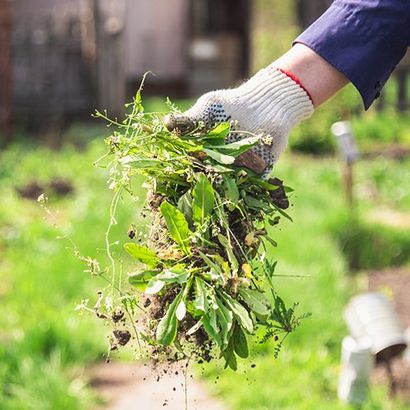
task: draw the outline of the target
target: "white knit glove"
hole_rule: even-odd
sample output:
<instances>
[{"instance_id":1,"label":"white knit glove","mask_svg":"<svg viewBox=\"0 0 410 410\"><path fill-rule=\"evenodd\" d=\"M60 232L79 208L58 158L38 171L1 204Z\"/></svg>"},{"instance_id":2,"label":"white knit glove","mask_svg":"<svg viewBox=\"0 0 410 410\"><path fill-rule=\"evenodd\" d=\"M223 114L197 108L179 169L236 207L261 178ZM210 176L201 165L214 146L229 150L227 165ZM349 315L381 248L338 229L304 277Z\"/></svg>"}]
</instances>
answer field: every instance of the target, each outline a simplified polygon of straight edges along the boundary
<instances>
[{"instance_id":1,"label":"white knit glove","mask_svg":"<svg viewBox=\"0 0 410 410\"><path fill-rule=\"evenodd\" d=\"M236 159L235 164L249 168L265 177L270 171L282 152L286 148L289 131L302 120L310 117L314 110L312 102L306 91L291 77L273 66L267 66L238 88L214 91L203 95L197 101L189 110L179 116L174 115L168 116L165 120L168 130L176 130L183 134L193 130L198 126L198 122L203 122L207 128L211 128L220 122L231 121L231 132L226 142L232 142L250 135L239 131L246 131L258 135L262 134L261 143Z\"/></svg>"}]
</instances>

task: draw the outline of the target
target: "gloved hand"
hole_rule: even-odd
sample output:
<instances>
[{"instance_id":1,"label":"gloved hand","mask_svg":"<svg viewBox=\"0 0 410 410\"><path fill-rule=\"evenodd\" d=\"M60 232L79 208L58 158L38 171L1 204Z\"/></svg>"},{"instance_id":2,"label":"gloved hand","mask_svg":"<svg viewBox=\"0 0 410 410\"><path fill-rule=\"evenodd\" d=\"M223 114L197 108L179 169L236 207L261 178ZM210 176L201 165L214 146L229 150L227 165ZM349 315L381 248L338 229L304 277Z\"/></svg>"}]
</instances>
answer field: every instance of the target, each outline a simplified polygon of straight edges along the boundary
<instances>
[{"instance_id":1,"label":"gloved hand","mask_svg":"<svg viewBox=\"0 0 410 410\"><path fill-rule=\"evenodd\" d=\"M262 135L261 142L251 150L243 154L236 159L235 164L249 168L263 177L267 176L280 155L287 145L288 135L291 129L301 121L309 117L314 111L313 104L307 92L294 76L273 66L267 66L238 88L214 91L203 95L197 101L189 110L180 115L170 115L165 120L165 124L170 131L175 130L182 134L189 132L196 128L199 122L203 122L207 128L211 128L220 122L231 121L231 132L227 138L226 142L232 142L250 136L246 133L240 133L244 131L258 135Z\"/></svg>"}]
</instances>

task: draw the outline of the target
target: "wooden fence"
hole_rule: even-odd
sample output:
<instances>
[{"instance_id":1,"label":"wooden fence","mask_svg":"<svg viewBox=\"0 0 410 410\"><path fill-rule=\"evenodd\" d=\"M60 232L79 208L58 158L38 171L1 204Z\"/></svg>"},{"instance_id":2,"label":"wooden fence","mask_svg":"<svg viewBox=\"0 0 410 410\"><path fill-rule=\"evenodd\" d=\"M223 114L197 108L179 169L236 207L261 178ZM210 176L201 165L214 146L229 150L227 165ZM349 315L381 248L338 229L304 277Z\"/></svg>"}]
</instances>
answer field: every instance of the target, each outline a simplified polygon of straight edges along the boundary
<instances>
[{"instance_id":1,"label":"wooden fence","mask_svg":"<svg viewBox=\"0 0 410 410\"><path fill-rule=\"evenodd\" d=\"M11 41L12 58L11 65L13 88L12 104L14 117L19 120L25 120L32 124L53 123L63 122L68 119L88 116L95 108L106 109L115 116L121 112L125 98L126 81L123 66L123 47L122 35L124 24L124 13L121 7L122 0L85 0L77 3L78 7L63 10L53 7L49 11L31 15L14 13Z\"/></svg>"},{"instance_id":2,"label":"wooden fence","mask_svg":"<svg viewBox=\"0 0 410 410\"><path fill-rule=\"evenodd\" d=\"M13 54L12 63L14 89L13 102L16 115L23 118L29 118L47 115L58 117L63 114L70 115L81 113L88 109L93 103L93 90L92 66L84 61L81 51L81 40L80 21L74 16L67 18L61 31L57 31L52 16L47 16L46 18L37 20L18 20L14 22L12 45Z\"/></svg>"}]
</instances>

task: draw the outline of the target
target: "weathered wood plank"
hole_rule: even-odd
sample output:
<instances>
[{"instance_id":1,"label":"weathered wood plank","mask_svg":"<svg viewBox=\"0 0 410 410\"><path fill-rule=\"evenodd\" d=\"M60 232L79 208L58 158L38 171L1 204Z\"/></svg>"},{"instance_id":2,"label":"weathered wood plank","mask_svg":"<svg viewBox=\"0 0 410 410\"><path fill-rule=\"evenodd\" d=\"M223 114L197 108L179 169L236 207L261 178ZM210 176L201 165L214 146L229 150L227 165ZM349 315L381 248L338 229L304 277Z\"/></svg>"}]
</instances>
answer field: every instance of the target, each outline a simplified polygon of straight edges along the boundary
<instances>
[{"instance_id":1,"label":"weathered wood plank","mask_svg":"<svg viewBox=\"0 0 410 410\"><path fill-rule=\"evenodd\" d=\"M110 114L119 115L123 112L123 106L125 99L126 79L125 75L124 52L124 45L123 36L125 12L125 4L124 0L94 0L94 15L97 49L96 60L97 92L98 109L107 109Z\"/></svg>"}]
</instances>

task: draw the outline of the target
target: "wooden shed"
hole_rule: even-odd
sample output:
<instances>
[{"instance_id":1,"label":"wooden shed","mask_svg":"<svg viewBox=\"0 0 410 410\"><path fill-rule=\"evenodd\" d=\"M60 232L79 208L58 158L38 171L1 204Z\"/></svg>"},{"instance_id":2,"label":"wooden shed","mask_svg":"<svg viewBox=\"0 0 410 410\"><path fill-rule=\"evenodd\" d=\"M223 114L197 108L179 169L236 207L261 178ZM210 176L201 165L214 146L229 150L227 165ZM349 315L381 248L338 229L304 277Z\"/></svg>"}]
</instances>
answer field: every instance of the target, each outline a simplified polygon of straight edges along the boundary
<instances>
[{"instance_id":1,"label":"wooden shed","mask_svg":"<svg viewBox=\"0 0 410 410\"><path fill-rule=\"evenodd\" d=\"M136 81L148 70L155 72L156 77L149 77L148 81L159 93L168 92L179 95L196 95L213 88L227 87L247 75L249 63L249 27L250 21L249 0L137 0L138 7L128 7L125 32L127 54L126 59L127 77Z\"/></svg>"},{"instance_id":2,"label":"wooden shed","mask_svg":"<svg viewBox=\"0 0 410 410\"><path fill-rule=\"evenodd\" d=\"M3 49L7 42L12 56L8 62L4 58L0 67L0 83L3 91L7 85L10 92L10 99L1 98L2 114L8 111L4 108L7 104L15 119L42 122L55 118L65 119L86 116L96 107L107 110L114 114L121 113L124 101L132 94L146 70L155 73L147 78L146 92L168 95L174 97L197 95L211 89L228 86L247 75L249 62L249 0L5 0L0 0L0 41Z\"/></svg>"}]
</instances>

